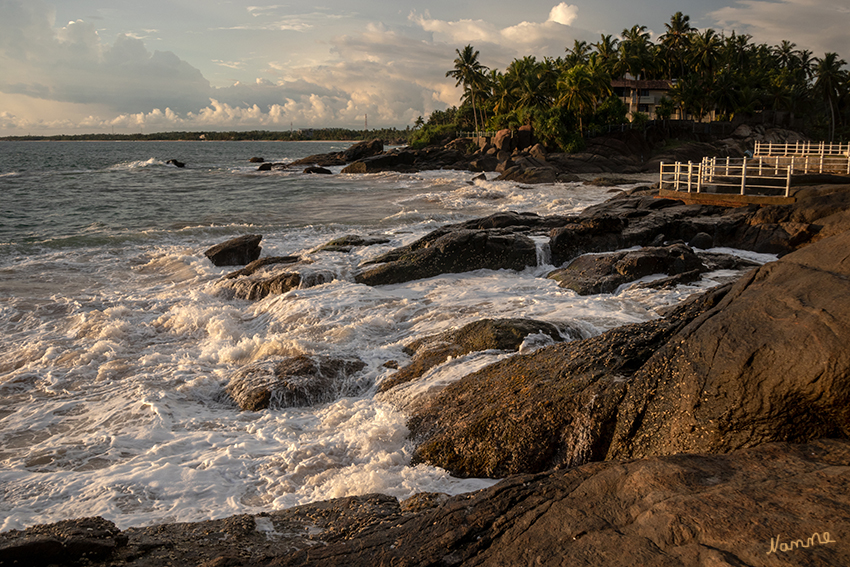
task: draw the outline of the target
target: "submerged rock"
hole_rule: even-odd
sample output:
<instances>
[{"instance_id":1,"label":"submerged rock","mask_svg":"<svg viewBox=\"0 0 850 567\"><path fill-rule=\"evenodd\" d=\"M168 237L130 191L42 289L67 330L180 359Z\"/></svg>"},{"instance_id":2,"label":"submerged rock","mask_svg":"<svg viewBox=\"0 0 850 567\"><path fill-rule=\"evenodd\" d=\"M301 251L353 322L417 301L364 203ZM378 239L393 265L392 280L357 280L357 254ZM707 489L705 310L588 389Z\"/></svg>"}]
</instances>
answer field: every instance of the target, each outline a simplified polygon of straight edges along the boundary
<instances>
[{"instance_id":1,"label":"submerged rock","mask_svg":"<svg viewBox=\"0 0 850 567\"><path fill-rule=\"evenodd\" d=\"M252 364L238 371L230 379L225 391L244 411L257 411L268 408L277 409L288 407L310 406L333 401L343 396L356 394L362 389L362 385L352 377L366 366L360 359L339 359L327 357L310 357L302 355L277 361Z\"/></svg>"},{"instance_id":2,"label":"submerged rock","mask_svg":"<svg viewBox=\"0 0 850 567\"><path fill-rule=\"evenodd\" d=\"M261 252L261 248L259 244L262 239L262 235L244 235L227 241L214 246L208 249L204 252L205 256L210 259L214 265L219 266L246 265L258 259Z\"/></svg>"},{"instance_id":3,"label":"submerged rock","mask_svg":"<svg viewBox=\"0 0 850 567\"><path fill-rule=\"evenodd\" d=\"M379 244L385 244L390 242L389 238L379 237L364 237L357 235L346 235L346 236L335 239L314 250L313 253L325 251L326 252L349 252L356 247L364 247Z\"/></svg>"},{"instance_id":4,"label":"submerged rock","mask_svg":"<svg viewBox=\"0 0 850 567\"><path fill-rule=\"evenodd\" d=\"M266 277L241 277L224 282L222 285L231 290L234 298L257 301L274 294L282 294L294 289L312 287L333 281L336 275L327 270L306 270L299 272L282 272Z\"/></svg>"}]
</instances>

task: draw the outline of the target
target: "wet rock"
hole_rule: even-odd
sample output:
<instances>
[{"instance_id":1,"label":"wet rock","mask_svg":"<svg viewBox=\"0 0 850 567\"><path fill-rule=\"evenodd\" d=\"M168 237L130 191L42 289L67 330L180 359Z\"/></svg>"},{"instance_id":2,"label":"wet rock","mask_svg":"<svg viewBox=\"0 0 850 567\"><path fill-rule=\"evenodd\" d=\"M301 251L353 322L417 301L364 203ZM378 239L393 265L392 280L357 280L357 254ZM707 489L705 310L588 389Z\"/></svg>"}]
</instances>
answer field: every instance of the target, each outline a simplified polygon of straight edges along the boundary
<instances>
[{"instance_id":1,"label":"wet rock","mask_svg":"<svg viewBox=\"0 0 850 567\"><path fill-rule=\"evenodd\" d=\"M329 252L348 252L357 247L362 247L390 243L389 239L381 237L365 237L357 235L347 235L333 240L318 248L312 252L315 253L324 251Z\"/></svg>"},{"instance_id":2,"label":"wet rock","mask_svg":"<svg viewBox=\"0 0 850 567\"><path fill-rule=\"evenodd\" d=\"M689 452L718 453L775 441L802 442L822 436L850 438L850 354L846 348L846 337L850 336L850 306L845 298L850 294L850 231L818 242L753 271L737 283L722 302L675 337L635 374L621 406L608 456L613 458Z\"/></svg>"},{"instance_id":3,"label":"wet rock","mask_svg":"<svg viewBox=\"0 0 850 567\"><path fill-rule=\"evenodd\" d=\"M227 241L214 246L208 249L204 252L205 256L211 260L214 265L219 266L246 265L258 259L261 252L261 248L259 244L262 239L262 235L244 235Z\"/></svg>"},{"instance_id":4,"label":"wet rock","mask_svg":"<svg viewBox=\"0 0 850 567\"><path fill-rule=\"evenodd\" d=\"M538 333L547 335L554 343L565 340L559 329L550 323L528 319L484 319L466 325L459 329L449 331L417 340L405 347L405 351L414 358L411 362L380 384L379 391L384 392L398 385L419 378L432 368L443 363L448 359L463 356L472 352L490 350L517 351L528 335ZM581 334L574 330L568 330L569 338L576 338Z\"/></svg>"},{"instance_id":5,"label":"wet rock","mask_svg":"<svg viewBox=\"0 0 850 567\"><path fill-rule=\"evenodd\" d=\"M235 278L223 284L232 291L235 298L257 301L274 294L282 294L297 288L305 289L333 281L336 275L326 270L319 270L311 271L306 270L299 272L287 272L277 273L271 276L258 278L250 277Z\"/></svg>"},{"instance_id":6,"label":"wet rock","mask_svg":"<svg viewBox=\"0 0 850 567\"><path fill-rule=\"evenodd\" d=\"M500 478L510 474L540 472L557 466L574 466L606 457L620 404L627 392L632 375L675 334L721 300L730 287L726 286L681 304L666 318L616 328L595 337L545 347L527 355L516 355L488 366L448 386L435 398L413 414L407 425L417 445L413 462L426 462L446 469L456 476Z\"/></svg>"},{"instance_id":7,"label":"wet rock","mask_svg":"<svg viewBox=\"0 0 850 567\"><path fill-rule=\"evenodd\" d=\"M250 263L242 269L231 272L224 276L224 279L231 279L244 276L249 276L253 275L263 268L270 266L282 264L290 264L300 262L300 257L296 256L283 256L281 257L268 257L258 259Z\"/></svg>"},{"instance_id":8,"label":"wet rock","mask_svg":"<svg viewBox=\"0 0 850 567\"><path fill-rule=\"evenodd\" d=\"M288 407L304 407L330 402L347 395L353 395L362 390L364 385L353 377L365 367L365 363L357 359L339 359L327 357L310 357L302 355L271 362L255 363L240 370L231 377L226 388L227 393L244 411L259 411L267 408L278 409Z\"/></svg>"},{"instance_id":9,"label":"wet rock","mask_svg":"<svg viewBox=\"0 0 850 567\"><path fill-rule=\"evenodd\" d=\"M186 163L177 160L175 159L170 159L165 162L165 163L171 165L172 165L178 168L185 168Z\"/></svg>"},{"instance_id":10,"label":"wet rock","mask_svg":"<svg viewBox=\"0 0 850 567\"><path fill-rule=\"evenodd\" d=\"M368 267L355 274L355 282L370 285L381 285L399 283L436 276L447 273L458 273L480 269L504 269L521 270L528 266L537 265L536 246L533 240L526 236L485 229L453 229L432 235L409 246L392 252L371 262L386 262L374 267Z\"/></svg>"},{"instance_id":11,"label":"wet rock","mask_svg":"<svg viewBox=\"0 0 850 567\"><path fill-rule=\"evenodd\" d=\"M531 184L546 183L555 183L558 179L558 173L554 168L548 167L530 167L519 165L515 165L507 169L496 179L499 181L511 181L519 183Z\"/></svg>"},{"instance_id":12,"label":"wet rock","mask_svg":"<svg viewBox=\"0 0 850 567\"><path fill-rule=\"evenodd\" d=\"M708 249L713 247L713 240L712 236L704 232L699 232L690 240L689 245L693 248Z\"/></svg>"},{"instance_id":13,"label":"wet rock","mask_svg":"<svg viewBox=\"0 0 850 567\"><path fill-rule=\"evenodd\" d=\"M127 539L113 523L100 517L61 521L54 524L34 526L22 531L15 530L0 534L0 565L31 565L35 566L60 565L74 565L81 561L109 558L116 550L127 543Z\"/></svg>"},{"instance_id":14,"label":"wet rock","mask_svg":"<svg viewBox=\"0 0 850 567\"><path fill-rule=\"evenodd\" d=\"M308 174L312 174L331 175L332 171L325 168L316 166L312 166L304 169L302 173Z\"/></svg>"},{"instance_id":15,"label":"wet rock","mask_svg":"<svg viewBox=\"0 0 850 567\"><path fill-rule=\"evenodd\" d=\"M264 163L264 161L265 161L263 157L253 157L248 160L250 164L251 163Z\"/></svg>"},{"instance_id":16,"label":"wet rock","mask_svg":"<svg viewBox=\"0 0 850 567\"><path fill-rule=\"evenodd\" d=\"M578 257L565 268L551 272L547 277L558 281L560 287L574 290L580 295L585 295L614 292L622 285L650 275L665 274L672 276L694 271L698 273L708 271L693 250L682 244L674 244L666 247L646 247L639 250L626 251L610 254L589 254Z\"/></svg>"}]
</instances>

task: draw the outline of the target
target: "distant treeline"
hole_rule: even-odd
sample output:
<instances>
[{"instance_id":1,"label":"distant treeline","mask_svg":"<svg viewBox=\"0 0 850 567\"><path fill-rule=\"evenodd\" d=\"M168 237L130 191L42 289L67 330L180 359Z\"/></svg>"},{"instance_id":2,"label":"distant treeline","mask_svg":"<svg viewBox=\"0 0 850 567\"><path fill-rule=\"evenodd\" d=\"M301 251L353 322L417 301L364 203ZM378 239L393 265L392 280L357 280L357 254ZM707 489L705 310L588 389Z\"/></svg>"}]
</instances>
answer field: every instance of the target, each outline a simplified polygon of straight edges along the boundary
<instances>
[{"instance_id":1,"label":"distant treeline","mask_svg":"<svg viewBox=\"0 0 850 567\"><path fill-rule=\"evenodd\" d=\"M269 131L265 130L214 132L199 131L195 132L181 131L150 133L116 134L112 133L41 136L12 136L0 138L4 141L197 141L201 140L210 141L335 141L351 140L353 141L379 139L389 144L405 143L410 130L399 130L395 128L364 130L353 130L341 128L318 128L287 131Z\"/></svg>"}]
</instances>

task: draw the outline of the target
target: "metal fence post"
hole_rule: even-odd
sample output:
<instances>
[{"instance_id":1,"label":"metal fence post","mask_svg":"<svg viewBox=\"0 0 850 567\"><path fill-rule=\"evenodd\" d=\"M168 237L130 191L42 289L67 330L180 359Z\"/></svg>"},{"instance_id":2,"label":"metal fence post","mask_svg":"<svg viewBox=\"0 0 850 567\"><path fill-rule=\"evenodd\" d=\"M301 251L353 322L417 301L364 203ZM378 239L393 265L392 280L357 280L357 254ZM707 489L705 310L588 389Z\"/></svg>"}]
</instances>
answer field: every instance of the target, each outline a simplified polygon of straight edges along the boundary
<instances>
[{"instance_id":1,"label":"metal fence post","mask_svg":"<svg viewBox=\"0 0 850 567\"><path fill-rule=\"evenodd\" d=\"M663 190L663 179L664 167L664 163L663 161L658 165L660 166L659 181L659 190Z\"/></svg>"},{"instance_id":2,"label":"metal fence post","mask_svg":"<svg viewBox=\"0 0 850 567\"><path fill-rule=\"evenodd\" d=\"M681 162L676 161L674 169L674 186L676 191L679 191L680 187L680 178Z\"/></svg>"},{"instance_id":3,"label":"metal fence post","mask_svg":"<svg viewBox=\"0 0 850 567\"><path fill-rule=\"evenodd\" d=\"M687 185L689 194L691 191L691 184L692 178L691 180L692 174L692 165L693 165L691 161L689 161L688 164L688 183Z\"/></svg>"},{"instance_id":4,"label":"metal fence post","mask_svg":"<svg viewBox=\"0 0 850 567\"><path fill-rule=\"evenodd\" d=\"M705 164L707 158L704 158L702 164L701 162L698 166L697 181L697 185L696 192L699 193L701 192L702 180L703 171L703 167Z\"/></svg>"},{"instance_id":5,"label":"metal fence post","mask_svg":"<svg viewBox=\"0 0 850 567\"><path fill-rule=\"evenodd\" d=\"M745 156L743 159L742 170L741 195L745 195L746 182L747 160Z\"/></svg>"}]
</instances>

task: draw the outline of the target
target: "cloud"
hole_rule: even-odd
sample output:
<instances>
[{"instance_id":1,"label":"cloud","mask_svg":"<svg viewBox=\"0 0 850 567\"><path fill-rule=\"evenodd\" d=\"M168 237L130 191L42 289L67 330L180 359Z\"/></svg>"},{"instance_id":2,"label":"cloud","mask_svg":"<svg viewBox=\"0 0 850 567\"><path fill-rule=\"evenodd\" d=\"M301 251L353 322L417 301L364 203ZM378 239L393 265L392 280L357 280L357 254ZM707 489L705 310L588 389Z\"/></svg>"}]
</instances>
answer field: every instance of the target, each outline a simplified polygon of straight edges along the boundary
<instances>
[{"instance_id":1,"label":"cloud","mask_svg":"<svg viewBox=\"0 0 850 567\"><path fill-rule=\"evenodd\" d=\"M563 2L551 9L548 20L565 26L570 26L576 20L578 13L578 7L573 5L569 5Z\"/></svg>"},{"instance_id":2,"label":"cloud","mask_svg":"<svg viewBox=\"0 0 850 567\"><path fill-rule=\"evenodd\" d=\"M850 43L847 38L847 30L850 26L850 9L833 0L740 0L735 5L725 7L710 13L708 17L714 19L717 27L727 30L734 30L740 34L751 34L757 43L779 44L783 40L790 40L796 43L799 49L808 49L818 56L826 52L837 52L845 59L850 58Z\"/></svg>"}]
</instances>

